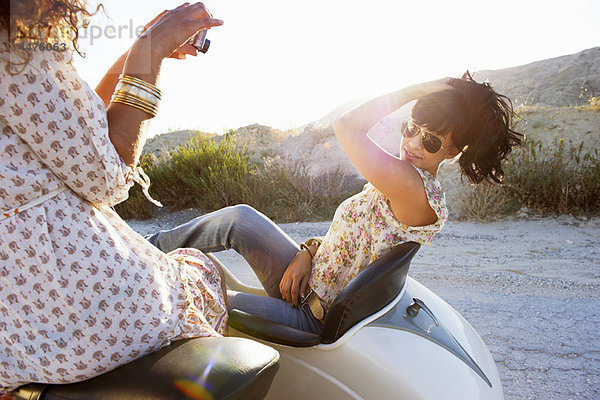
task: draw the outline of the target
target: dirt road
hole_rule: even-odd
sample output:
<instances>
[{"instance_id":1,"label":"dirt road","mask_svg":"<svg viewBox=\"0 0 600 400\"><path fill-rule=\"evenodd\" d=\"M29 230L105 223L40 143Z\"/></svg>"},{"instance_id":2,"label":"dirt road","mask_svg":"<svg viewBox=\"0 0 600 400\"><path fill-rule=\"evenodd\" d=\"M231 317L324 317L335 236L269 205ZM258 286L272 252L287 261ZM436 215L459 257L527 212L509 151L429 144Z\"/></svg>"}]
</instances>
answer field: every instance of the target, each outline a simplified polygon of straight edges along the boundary
<instances>
[{"instance_id":1,"label":"dirt road","mask_svg":"<svg viewBox=\"0 0 600 400\"><path fill-rule=\"evenodd\" d=\"M430 247L423 247L412 262L410 275L435 292L461 313L475 328L488 346L498 365L506 400L538 399L542 400L577 399L596 400L600 398L600 218L583 220L568 216L553 218L508 219L494 223L449 222ZM297 241L326 233L329 222L284 224L280 226ZM135 230L143 234L174 225L191 217L193 212L164 217L152 222L130 221ZM258 283L249 267L233 252L218 254L220 260L248 283Z\"/></svg>"}]
</instances>

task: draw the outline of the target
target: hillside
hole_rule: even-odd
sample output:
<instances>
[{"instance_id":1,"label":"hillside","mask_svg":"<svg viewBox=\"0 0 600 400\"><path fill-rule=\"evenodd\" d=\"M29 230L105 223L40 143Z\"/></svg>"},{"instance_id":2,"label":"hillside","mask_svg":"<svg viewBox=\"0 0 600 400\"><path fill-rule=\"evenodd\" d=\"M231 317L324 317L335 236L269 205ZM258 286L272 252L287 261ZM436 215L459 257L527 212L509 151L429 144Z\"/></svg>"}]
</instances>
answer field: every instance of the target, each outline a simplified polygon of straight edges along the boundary
<instances>
[{"instance_id":1,"label":"hillside","mask_svg":"<svg viewBox=\"0 0 600 400\"><path fill-rule=\"evenodd\" d=\"M474 77L478 80L489 80L498 91L510 97L516 104L562 106L577 105L585 104L590 96L600 96L600 47L596 47L574 54L535 62L525 65L499 70L486 70L475 72Z\"/></svg>"},{"instance_id":2,"label":"hillside","mask_svg":"<svg viewBox=\"0 0 600 400\"><path fill-rule=\"evenodd\" d=\"M501 70L475 72L477 80L489 79L495 88L516 100L515 103L539 104L535 106L518 107L519 119L516 129L530 137L542 140L545 146L551 146L556 139L563 138L576 144L583 142L586 150L594 151L600 144L600 111L567 106L584 103L587 96L600 96L600 46L576 54L540 61L525 65ZM283 132L269 127L256 124L240 128L233 133L233 139L239 147L250 150L255 158L269 156L291 163L303 163L314 176L340 171L357 179L362 179L341 149L330 125L335 118L357 105L359 101L351 101L337 108L321 119L294 131ZM377 142L391 153L397 153L399 142L399 122L410 114L411 103L378 123L369 134ZM445 187L451 211L455 211L455 207L466 187L457 183L456 165L443 165L439 177ZM146 152L163 152L186 142L194 132L181 131L158 136L148 141L145 147Z\"/></svg>"}]
</instances>

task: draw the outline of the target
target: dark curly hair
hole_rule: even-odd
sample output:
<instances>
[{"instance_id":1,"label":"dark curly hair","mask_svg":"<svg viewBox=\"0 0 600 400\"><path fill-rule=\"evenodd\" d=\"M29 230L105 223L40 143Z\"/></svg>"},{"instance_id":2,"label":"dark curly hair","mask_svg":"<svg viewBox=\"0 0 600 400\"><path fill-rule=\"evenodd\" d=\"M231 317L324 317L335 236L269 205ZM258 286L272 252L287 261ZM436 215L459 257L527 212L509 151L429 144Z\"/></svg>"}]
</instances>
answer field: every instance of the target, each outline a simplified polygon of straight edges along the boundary
<instances>
[{"instance_id":1,"label":"dark curly hair","mask_svg":"<svg viewBox=\"0 0 600 400\"><path fill-rule=\"evenodd\" d=\"M90 17L104 7L100 3L93 13L86 10L86 0L22 0L18 1L0 0L0 29L8 31L9 44L14 44L20 41L32 41L45 43L51 40L64 42L70 40L73 50L82 55L79 50L77 41L80 26L87 27ZM27 66L30 54L25 54L23 61L17 65Z\"/></svg>"},{"instance_id":2,"label":"dark curly hair","mask_svg":"<svg viewBox=\"0 0 600 400\"><path fill-rule=\"evenodd\" d=\"M514 116L513 106L509 98L494 91L489 83L478 83L472 77L468 70L460 79L452 78L448 83L452 89L435 92L420 98L412 110L412 118L418 124L443 136L451 132L454 144L462 150L458 160L462 175L467 177L472 183L479 183L485 180L492 183L501 183L505 174L501 164L514 146L520 144L522 135L512 129Z\"/></svg>"}]
</instances>

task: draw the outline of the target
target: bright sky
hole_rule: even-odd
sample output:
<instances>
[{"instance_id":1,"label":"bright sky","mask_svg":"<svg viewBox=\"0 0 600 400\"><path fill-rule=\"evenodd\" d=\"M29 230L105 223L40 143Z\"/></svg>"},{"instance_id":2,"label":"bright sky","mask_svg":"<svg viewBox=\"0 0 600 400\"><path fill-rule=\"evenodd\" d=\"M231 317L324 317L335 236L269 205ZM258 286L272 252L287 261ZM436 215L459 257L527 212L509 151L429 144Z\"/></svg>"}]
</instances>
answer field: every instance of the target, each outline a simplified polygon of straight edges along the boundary
<instances>
[{"instance_id":1,"label":"bright sky","mask_svg":"<svg viewBox=\"0 0 600 400\"><path fill-rule=\"evenodd\" d=\"M419 1L389 0L309 0L297 1L275 0L206 0L205 4L216 18L223 19L225 24L210 31L208 37L212 42L209 52L184 61L170 60L164 63L159 87L165 92L158 116L152 121L149 136L177 129L196 129L220 133L253 123L259 123L281 129L290 129L321 118L337 107L353 99L388 92L416 82L463 74L464 70L499 69L577 52L600 45L600 0L423 0ZM102 0L110 20L100 14L93 19L96 30L122 26L120 39L109 33L93 38L90 30L80 41L87 56L84 60L76 56L76 64L85 79L94 87L111 63L132 44L136 30L164 9L177 7L181 1L165 0L125 1L119 0Z\"/></svg>"}]
</instances>

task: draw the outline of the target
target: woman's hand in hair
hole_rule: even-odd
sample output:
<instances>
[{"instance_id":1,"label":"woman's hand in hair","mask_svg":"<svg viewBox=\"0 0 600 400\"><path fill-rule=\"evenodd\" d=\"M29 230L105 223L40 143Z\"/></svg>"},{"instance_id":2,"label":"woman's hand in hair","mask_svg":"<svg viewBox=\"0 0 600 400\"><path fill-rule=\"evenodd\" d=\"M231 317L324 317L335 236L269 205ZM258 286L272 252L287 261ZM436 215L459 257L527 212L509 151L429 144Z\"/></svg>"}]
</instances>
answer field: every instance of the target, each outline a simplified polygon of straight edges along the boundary
<instances>
[{"instance_id":1,"label":"woman's hand in hair","mask_svg":"<svg viewBox=\"0 0 600 400\"><path fill-rule=\"evenodd\" d=\"M448 84L452 78L448 77L443 78L439 79L414 85L413 87L414 93L414 98L418 99L432 93L444 90L448 90L453 88Z\"/></svg>"}]
</instances>

